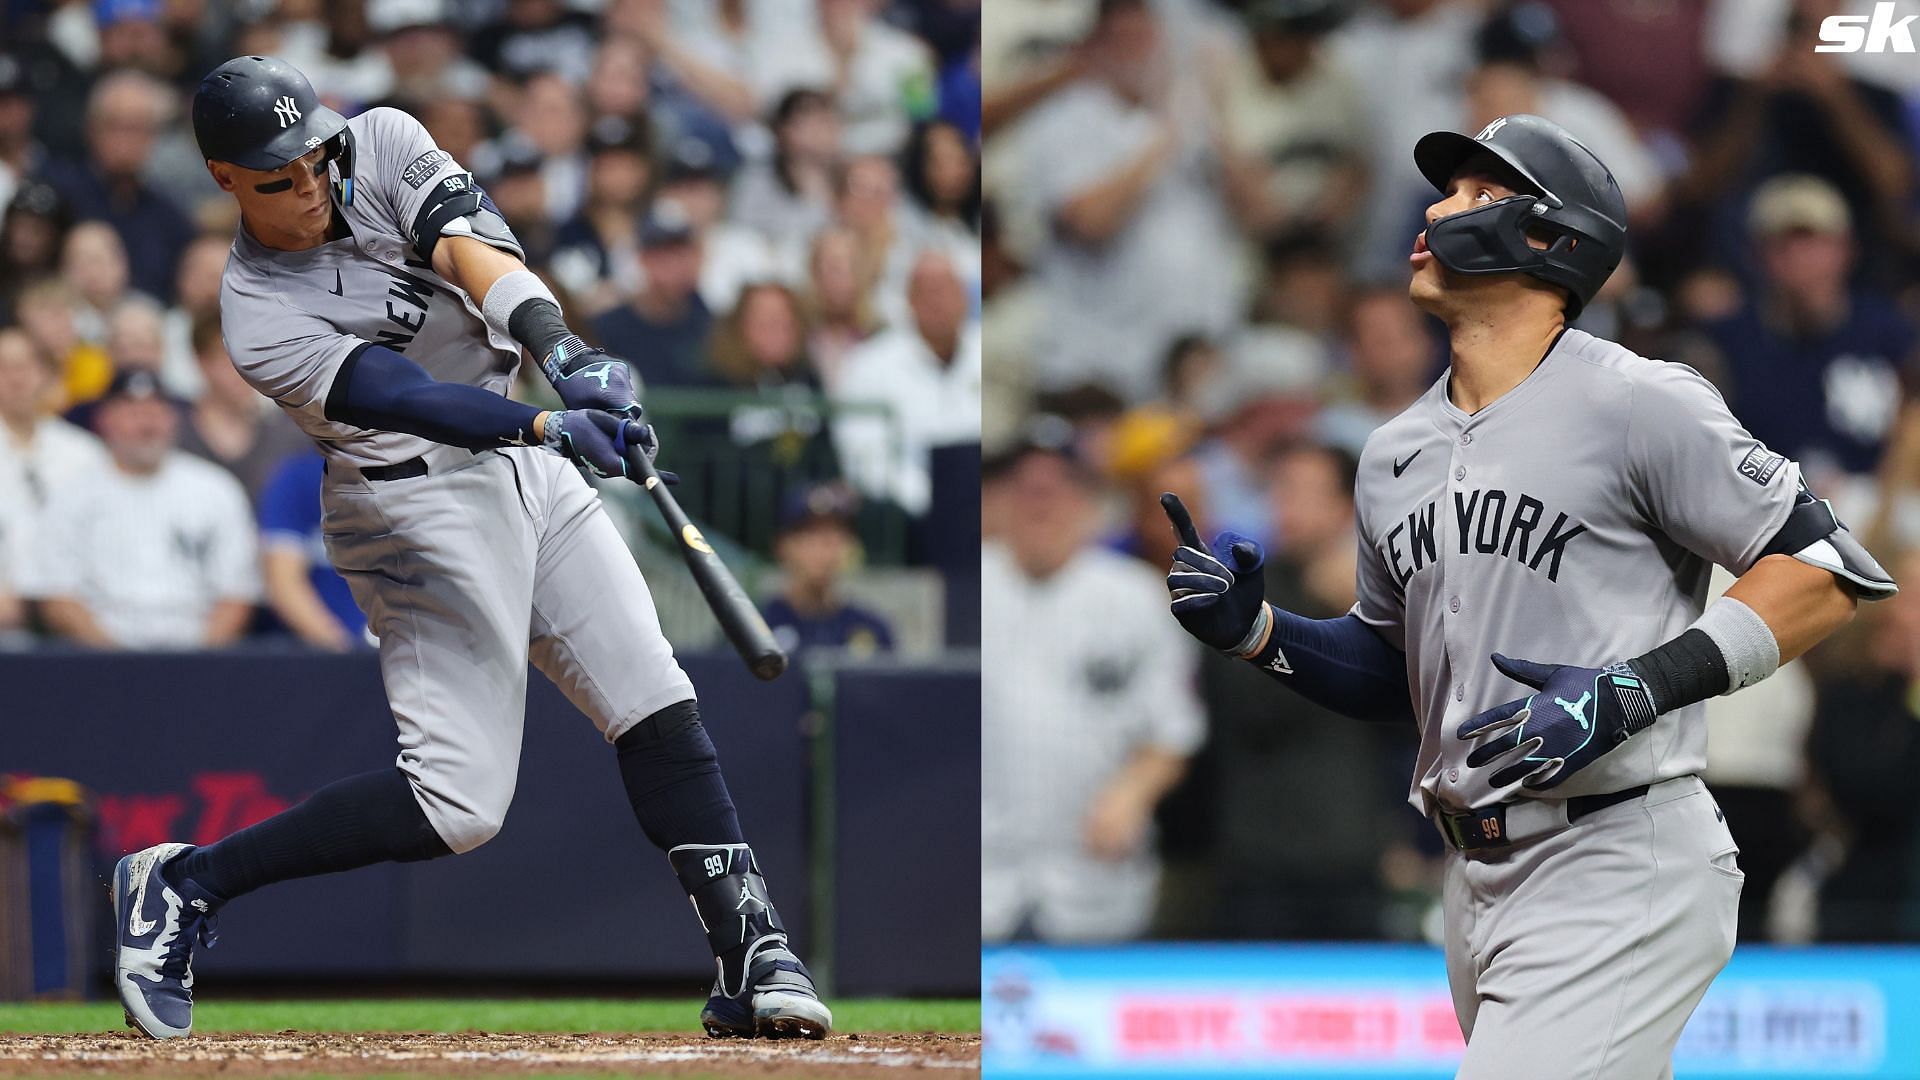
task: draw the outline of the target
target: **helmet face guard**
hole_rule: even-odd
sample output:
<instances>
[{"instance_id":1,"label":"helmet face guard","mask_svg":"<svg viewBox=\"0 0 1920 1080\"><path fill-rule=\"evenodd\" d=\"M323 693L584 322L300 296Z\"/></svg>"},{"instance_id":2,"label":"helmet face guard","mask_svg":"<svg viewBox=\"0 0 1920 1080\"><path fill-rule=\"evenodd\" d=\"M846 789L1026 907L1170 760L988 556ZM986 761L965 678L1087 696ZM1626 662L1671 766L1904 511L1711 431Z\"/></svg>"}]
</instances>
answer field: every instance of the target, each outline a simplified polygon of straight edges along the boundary
<instances>
[{"instance_id":1,"label":"helmet face guard","mask_svg":"<svg viewBox=\"0 0 1920 1080\"><path fill-rule=\"evenodd\" d=\"M1565 261L1584 239L1558 223L1542 216L1551 204L1533 195L1514 195L1437 220L1426 229L1427 248L1448 272L1466 275L1522 273L1559 286L1569 292L1567 318L1577 317L1584 304L1580 292L1580 270ZM1528 231L1551 234L1552 242L1547 248L1536 248L1528 242Z\"/></svg>"}]
</instances>

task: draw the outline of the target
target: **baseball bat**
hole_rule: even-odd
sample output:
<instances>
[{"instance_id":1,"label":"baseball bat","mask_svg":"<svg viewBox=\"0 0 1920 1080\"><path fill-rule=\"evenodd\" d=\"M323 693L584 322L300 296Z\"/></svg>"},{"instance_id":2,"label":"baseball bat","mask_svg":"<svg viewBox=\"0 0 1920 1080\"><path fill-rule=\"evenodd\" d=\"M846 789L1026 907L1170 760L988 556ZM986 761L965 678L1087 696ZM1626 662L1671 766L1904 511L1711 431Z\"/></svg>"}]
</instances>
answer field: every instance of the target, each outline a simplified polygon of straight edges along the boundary
<instances>
[{"instance_id":1,"label":"baseball bat","mask_svg":"<svg viewBox=\"0 0 1920 1080\"><path fill-rule=\"evenodd\" d=\"M775 679L787 669L788 657L776 642L768 625L725 564L682 509L644 451L635 445L625 452L631 477L648 492L675 538L682 555L704 597L729 641L755 676L764 681Z\"/></svg>"}]
</instances>

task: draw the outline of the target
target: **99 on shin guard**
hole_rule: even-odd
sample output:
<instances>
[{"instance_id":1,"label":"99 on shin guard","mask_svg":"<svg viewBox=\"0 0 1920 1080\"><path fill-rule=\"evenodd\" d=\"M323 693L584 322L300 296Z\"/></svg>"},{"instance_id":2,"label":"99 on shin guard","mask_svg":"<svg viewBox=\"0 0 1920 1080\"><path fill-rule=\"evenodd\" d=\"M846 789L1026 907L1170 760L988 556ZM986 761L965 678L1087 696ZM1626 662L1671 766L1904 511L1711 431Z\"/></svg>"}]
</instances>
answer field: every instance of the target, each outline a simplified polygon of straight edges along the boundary
<instances>
[{"instance_id":1,"label":"99 on shin guard","mask_svg":"<svg viewBox=\"0 0 1920 1080\"><path fill-rule=\"evenodd\" d=\"M721 845L683 845L669 850L669 860L694 906L720 970L715 994L736 998L745 992L755 956L769 949L786 949L787 938L750 848L744 844Z\"/></svg>"}]
</instances>

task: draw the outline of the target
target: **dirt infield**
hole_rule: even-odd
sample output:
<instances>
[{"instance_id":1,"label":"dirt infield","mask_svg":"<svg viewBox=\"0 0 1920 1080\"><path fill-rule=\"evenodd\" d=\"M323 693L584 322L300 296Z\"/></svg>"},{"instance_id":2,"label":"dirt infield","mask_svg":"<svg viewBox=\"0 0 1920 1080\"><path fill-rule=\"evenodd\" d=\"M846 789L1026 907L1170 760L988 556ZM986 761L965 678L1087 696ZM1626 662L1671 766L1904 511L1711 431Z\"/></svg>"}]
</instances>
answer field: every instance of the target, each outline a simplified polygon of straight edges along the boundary
<instances>
[{"instance_id":1,"label":"dirt infield","mask_svg":"<svg viewBox=\"0 0 1920 1080\"><path fill-rule=\"evenodd\" d=\"M217 1076L221 1077L471 1073L608 1073L745 1077L898 1077L923 1073L945 1077L978 1076L981 1040L977 1034L836 1034L822 1041L714 1040L682 1033L601 1034L369 1033L314 1034L286 1031L273 1034L208 1034L180 1042L157 1043L132 1033L0 1036L0 1076L96 1075L158 1077Z\"/></svg>"}]
</instances>

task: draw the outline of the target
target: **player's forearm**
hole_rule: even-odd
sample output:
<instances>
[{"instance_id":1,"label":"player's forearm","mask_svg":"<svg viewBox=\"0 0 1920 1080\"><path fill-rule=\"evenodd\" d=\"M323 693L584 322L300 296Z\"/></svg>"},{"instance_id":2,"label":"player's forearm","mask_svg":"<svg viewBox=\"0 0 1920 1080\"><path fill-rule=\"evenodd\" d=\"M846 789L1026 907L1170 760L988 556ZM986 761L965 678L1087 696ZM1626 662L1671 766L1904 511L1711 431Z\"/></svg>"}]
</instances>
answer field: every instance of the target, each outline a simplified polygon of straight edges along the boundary
<instances>
[{"instance_id":1,"label":"player's forearm","mask_svg":"<svg viewBox=\"0 0 1920 1080\"><path fill-rule=\"evenodd\" d=\"M1267 604L1268 624L1257 648L1244 657L1249 663L1314 703L1351 718L1371 722L1413 722L1405 654L1391 645L1353 614L1325 620L1309 619Z\"/></svg>"},{"instance_id":2,"label":"player's forearm","mask_svg":"<svg viewBox=\"0 0 1920 1080\"><path fill-rule=\"evenodd\" d=\"M527 269L525 263L510 252L484 242L471 236L443 235L434 246L431 261L436 273L465 292L477 302L484 298L499 280L509 274Z\"/></svg>"},{"instance_id":3,"label":"player's forearm","mask_svg":"<svg viewBox=\"0 0 1920 1080\"><path fill-rule=\"evenodd\" d=\"M510 444L537 444L542 436L537 422L542 411L480 387L435 381L415 363L385 347L369 345L358 350L336 376L324 409L328 419L368 429L401 432L437 442L479 450Z\"/></svg>"},{"instance_id":4,"label":"player's forearm","mask_svg":"<svg viewBox=\"0 0 1920 1080\"><path fill-rule=\"evenodd\" d=\"M1848 623L1856 612L1858 600L1831 572L1780 553L1762 558L1725 593L1743 603L1764 621L1777 642L1781 664L1797 658Z\"/></svg>"},{"instance_id":5,"label":"player's forearm","mask_svg":"<svg viewBox=\"0 0 1920 1080\"><path fill-rule=\"evenodd\" d=\"M245 601L228 599L217 601L209 613L206 624L204 645L210 648L221 648L232 644L240 638L250 620L253 605Z\"/></svg>"},{"instance_id":6,"label":"player's forearm","mask_svg":"<svg viewBox=\"0 0 1920 1080\"><path fill-rule=\"evenodd\" d=\"M100 626L86 606L79 600L66 597L53 597L42 601L42 615L47 625L58 636L79 644L99 648L113 648L117 644Z\"/></svg>"}]
</instances>

